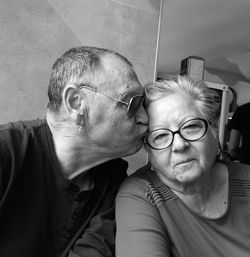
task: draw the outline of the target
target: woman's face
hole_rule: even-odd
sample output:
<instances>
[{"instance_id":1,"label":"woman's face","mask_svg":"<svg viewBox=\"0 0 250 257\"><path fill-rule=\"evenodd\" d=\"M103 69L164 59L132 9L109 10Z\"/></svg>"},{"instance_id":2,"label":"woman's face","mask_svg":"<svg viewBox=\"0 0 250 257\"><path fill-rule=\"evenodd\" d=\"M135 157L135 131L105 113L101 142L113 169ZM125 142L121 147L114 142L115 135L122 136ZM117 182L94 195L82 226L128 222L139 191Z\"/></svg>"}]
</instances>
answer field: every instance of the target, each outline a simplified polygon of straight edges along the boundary
<instances>
[{"instance_id":1,"label":"woman's face","mask_svg":"<svg viewBox=\"0 0 250 257\"><path fill-rule=\"evenodd\" d=\"M170 186L188 184L197 181L207 174L215 161L217 146L217 141L212 132L209 125L205 135L197 141L188 141L182 138L179 134L175 134L172 145L165 149L161 150L155 150L147 146L147 149L151 163L164 182ZM166 128L172 131L178 130L183 123L194 118L204 118L201 114L197 105L189 96L182 94L173 94L152 102L148 107L147 110L149 117L149 132L159 128Z\"/></svg>"}]
</instances>

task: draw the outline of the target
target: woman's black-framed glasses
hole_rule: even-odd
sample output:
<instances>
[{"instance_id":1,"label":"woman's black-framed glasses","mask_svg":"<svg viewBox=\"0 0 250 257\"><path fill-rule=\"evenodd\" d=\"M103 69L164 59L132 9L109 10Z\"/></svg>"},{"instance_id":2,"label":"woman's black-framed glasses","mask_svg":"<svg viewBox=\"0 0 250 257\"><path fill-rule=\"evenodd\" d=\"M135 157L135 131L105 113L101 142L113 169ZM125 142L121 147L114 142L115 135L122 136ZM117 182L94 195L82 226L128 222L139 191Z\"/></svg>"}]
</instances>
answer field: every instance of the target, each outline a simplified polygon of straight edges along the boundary
<instances>
[{"instance_id":1,"label":"woman's black-framed glasses","mask_svg":"<svg viewBox=\"0 0 250 257\"><path fill-rule=\"evenodd\" d=\"M174 140L174 136L175 134L179 134L184 140L191 141L195 141L200 139L206 134L208 127L208 121L204 119L200 118L195 118L187 121L183 123L177 131L172 131L166 128L162 128L156 129L150 132L149 133L145 139L147 145L152 148L156 150L161 150L167 148L171 146Z\"/></svg>"},{"instance_id":2,"label":"woman's black-framed glasses","mask_svg":"<svg viewBox=\"0 0 250 257\"><path fill-rule=\"evenodd\" d=\"M129 117L133 117L136 114L140 107L143 103L145 99L145 94L138 94L133 96L129 101L130 102L126 102L119 99L114 98L95 89L85 85L83 85L78 88L80 89L84 88L94 92L102 95L112 100L113 101L121 103L127 106L126 110L128 114Z\"/></svg>"}]
</instances>

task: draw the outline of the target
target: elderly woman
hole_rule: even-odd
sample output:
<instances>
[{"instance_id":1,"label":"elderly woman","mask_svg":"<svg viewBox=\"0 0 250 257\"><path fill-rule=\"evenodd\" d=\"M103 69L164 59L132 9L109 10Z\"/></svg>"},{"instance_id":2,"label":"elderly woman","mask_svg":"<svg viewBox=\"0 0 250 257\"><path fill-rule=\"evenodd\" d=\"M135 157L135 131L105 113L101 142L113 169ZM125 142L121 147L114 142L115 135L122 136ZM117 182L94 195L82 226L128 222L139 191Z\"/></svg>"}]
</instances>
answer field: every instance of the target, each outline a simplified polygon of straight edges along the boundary
<instances>
[{"instance_id":1,"label":"elderly woman","mask_svg":"<svg viewBox=\"0 0 250 257\"><path fill-rule=\"evenodd\" d=\"M179 76L177 80L167 81L160 81L146 87L146 107L149 117L149 133L146 139L146 147L149 157L149 164L140 169L129 177L121 187L117 198L116 213L117 227L116 250L117 257L206 257L250 257L250 166L220 161L216 156L218 152L218 138L217 133L219 100L214 90L208 88L203 81L195 82L185 77Z\"/></svg>"}]
</instances>

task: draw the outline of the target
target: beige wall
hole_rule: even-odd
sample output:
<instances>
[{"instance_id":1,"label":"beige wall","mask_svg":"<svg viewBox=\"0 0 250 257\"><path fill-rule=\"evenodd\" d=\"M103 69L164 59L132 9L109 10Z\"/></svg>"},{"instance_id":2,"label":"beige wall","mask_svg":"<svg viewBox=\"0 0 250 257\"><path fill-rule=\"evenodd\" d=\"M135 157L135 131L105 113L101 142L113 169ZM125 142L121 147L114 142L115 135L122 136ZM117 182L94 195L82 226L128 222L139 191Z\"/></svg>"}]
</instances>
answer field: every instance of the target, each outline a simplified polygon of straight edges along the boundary
<instances>
[{"instance_id":1,"label":"beige wall","mask_svg":"<svg viewBox=\"0 0 250 257\"><path fill-rule=\"evenodd\" d=\"M90 45L113 49L124 55L133 63L139 78L143 84L153 80L157 33L160 5L160 0L52 0L38 0L34 1L28 0L0 0L0 25L1 29L0 38L0 123L11 121L44 117L46 111L47 97L47 86L51 67L56 58L69 48L81 45ZM145 155L143 151L131 159L131 170L145 162Z\"/></svg>"}]
</instances>

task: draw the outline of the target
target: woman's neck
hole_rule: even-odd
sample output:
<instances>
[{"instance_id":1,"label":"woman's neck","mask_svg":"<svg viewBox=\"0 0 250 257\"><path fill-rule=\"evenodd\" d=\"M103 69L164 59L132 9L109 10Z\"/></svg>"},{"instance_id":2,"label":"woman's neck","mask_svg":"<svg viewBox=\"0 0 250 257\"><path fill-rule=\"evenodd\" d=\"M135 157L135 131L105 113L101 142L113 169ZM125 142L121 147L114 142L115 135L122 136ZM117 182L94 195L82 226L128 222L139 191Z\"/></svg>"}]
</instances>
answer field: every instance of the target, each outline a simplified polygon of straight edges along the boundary
<instances>
[{"instance_id":1,"label":"woman's neck","mask_svg":"<svg viewBox=\"0 0 250 257\"><path fill-rule=\"evenodd\" d=\"M205 181L200 181L200 185L196 186L192 185L191 187L187 187L185 191L181 192L174 189L172 189L175 194L191 209L195 212L203 216L210 218L217 218L223 215L227 209L228 201L228 196L229 180L228 169L226 165L218 162L212 168L208 176Z\"/></svg>"},{"instance_id":2,"label":"woman's neck","mask_svg":"<svg viewBox=\"0 0 250 257\"><path fill-rule=\"evenodd\" d=\"M222 215L226 211L228 200L228 185L229 183L227 166L222 163L218 162L213 165L210 171L199 179L191 183L184 184L180 183L176 184L169 181L164 182L165 178L161 174L157 173L160 178L190 209L199 214L206 217L218 217Z\"/></svg>"}]
</instances>

